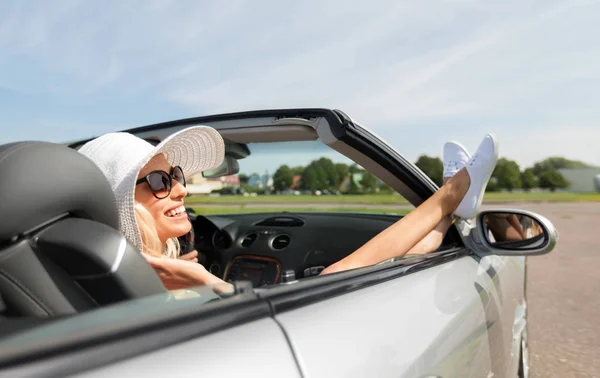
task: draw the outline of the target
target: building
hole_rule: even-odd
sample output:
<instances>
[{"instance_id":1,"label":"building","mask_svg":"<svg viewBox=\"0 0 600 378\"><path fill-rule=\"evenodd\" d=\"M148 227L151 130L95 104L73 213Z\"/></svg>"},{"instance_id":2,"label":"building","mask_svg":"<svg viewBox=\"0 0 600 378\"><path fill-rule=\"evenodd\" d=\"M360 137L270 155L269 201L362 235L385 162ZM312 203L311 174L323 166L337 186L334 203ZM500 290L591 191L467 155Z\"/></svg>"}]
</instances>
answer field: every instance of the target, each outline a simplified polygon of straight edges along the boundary
<instances>
[{"instance_id":1,"label":"building","mask_svg":"<svg viewBox=\"0 0 600 378\"><path fill-rule=\"evenodd\" d=\"M236 188L240 186L239 177L236 175L224 176L216 178L206 178L201 175L203 174L199 174L187 179L187 183L186 188L190 195L195 194L208 194L213 191L220 190L226 187L232 187Z\"/></svg>"},{"instance_id":2,"label":"building","mask_svg":"<svg viewBox=\"0 0 600 378\"><path fill-rule=\"evenodd\" d=\"M292 190L298 190L300 189L302 176L300 175L294 175L293 178L292 183L289 189Z\"/></svg>"},{"instance_id":3,"label":"building","mask_svg":"<svg viewBox=\"0 0 600 378\"><path fill-rule=\"evenodd\" d=\"M563 169L558 170L571 185L565 190L575 192L600 192L600 167L596 167L592 168Z\"/></svg>"},{"instance_id":4,"label":"building","mask_svg":"<svg viewBox=\"0 0 600 378\"><path fill-rule=\"evenodd\" d=\"M353 182L354 189L355 188L359 190L363 188L361 183L363 179L364 175L363 173L354 173L352 174L348 174L343 180L340 184L338 188L340 192L346 192L350 191L351 187L352 187L351 182Z\"/></svg>"},{"instance_id":5,"label":"building","mask_svg":"<svg viewBox=\"0 0 600 378\"><path fill-rule=\"evenodd\" d=\"M252 174L249 178L248 182L248 186L249 186L256 189L268 190L273 187L273 180L272 176L267 173L265 173L265 174L261 176L257 174Z\"/></svg>"}]
</instances>

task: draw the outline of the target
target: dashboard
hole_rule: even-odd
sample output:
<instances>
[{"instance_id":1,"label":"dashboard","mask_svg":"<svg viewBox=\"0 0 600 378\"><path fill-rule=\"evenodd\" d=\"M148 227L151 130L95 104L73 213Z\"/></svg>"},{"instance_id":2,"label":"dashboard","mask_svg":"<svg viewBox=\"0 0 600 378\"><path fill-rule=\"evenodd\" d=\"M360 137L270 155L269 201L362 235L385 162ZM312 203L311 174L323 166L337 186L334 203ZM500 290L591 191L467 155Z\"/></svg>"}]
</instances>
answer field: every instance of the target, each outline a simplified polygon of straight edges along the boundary
<instances>
[{"instance_id":1,"label":"dashboard","mask_svg":"<svg viewBox=\"0 0 600 378\"><path fill-rule=\"evenodd\" d=\"M333 213L261 213L200 216L195 216L192 220L195 236L195 246L199 253L199 262L205 265L210 272L226 281L244 280L251 281L255 287L263 286L292 281L296 279L317 275L326 267L350 254L380 232L401 218L401 215Z\"/></svg>"}]
</instances>

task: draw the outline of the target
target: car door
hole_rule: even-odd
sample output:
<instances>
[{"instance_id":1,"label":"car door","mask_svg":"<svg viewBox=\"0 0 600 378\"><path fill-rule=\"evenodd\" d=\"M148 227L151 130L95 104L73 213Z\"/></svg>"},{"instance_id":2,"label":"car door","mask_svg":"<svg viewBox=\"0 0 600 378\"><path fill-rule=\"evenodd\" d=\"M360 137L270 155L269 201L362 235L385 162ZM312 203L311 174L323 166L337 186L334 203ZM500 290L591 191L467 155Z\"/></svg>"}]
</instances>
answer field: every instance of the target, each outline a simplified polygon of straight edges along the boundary
<instances>
[{"instance_id":1,"label":"car door","mask_svg":"<svg viewBox=\"0 0 600 378\"><path fill-rule=\"evenodd\" d=\"M491 364L490 373L497 377L516 377L519 366L521 337L525 329L526 315L525 288L525 257L519 256L507 256L487 255L482 258L476 254L472 256L478 263L478 280L474 285L480 295L486 318L488 338L488 346Z\"/></svg>"},{"instance_id":2,"label":"car door","mask_svg":"<svg viewBox=\"0 0 600 378\"><path fill-rule=\"evenodd\" d=\"M505 354L502 344L504 334L502 316L501 294L498 285L504 268L500 266L501 260L491 264L498 270L491 276L491 269L484 268L489 264L470 256L465 249L429 257L413 266L404 266L405 262L390 263L389 267L369 267L362 275L338 278L339 281L327 283L325 279L311 288L295 292L290 285L287 293L270 293L269 297L275 312L275 317L287 334L303 375L307 377L422 377L429 376L452 377L475 377L504 376L502 359ZM504 290L512 290L509 284Z\"/></svg>"},{"instance_id":3,"label":"car door","mask_svg":"<svg viewBox=\"0 0 600 378\"><path fill-rule=\"evenodd\" d=\"M113 376L118 377L164 377L175 376L179 378L204 376L209 377L233 377L237 376L250 377L301 377L293 356L282 331L273 319L267 318L242 325L151 352L120 362L82 373L74 376L89 378Z\"/></svg>"},{"instance_id":4,"label":"car door","mask_svg":"<svg viewBox=\"0 0 600 378\"><path fill-rule=\"evenodd\" d=\"M284 333L271 314L270 306L250 291L215 301L216 297L208 287L199 287L194 290L200 293L200 297L177 298L169 294L147 297L44 323L0 340L0 377L55 377L59 376L100 377L110 376L117 377L195 377L199 376L220 377L242 376L247 377L279 376L288 377L299 377L300 373Z\"/></svg>"}]
</instances>

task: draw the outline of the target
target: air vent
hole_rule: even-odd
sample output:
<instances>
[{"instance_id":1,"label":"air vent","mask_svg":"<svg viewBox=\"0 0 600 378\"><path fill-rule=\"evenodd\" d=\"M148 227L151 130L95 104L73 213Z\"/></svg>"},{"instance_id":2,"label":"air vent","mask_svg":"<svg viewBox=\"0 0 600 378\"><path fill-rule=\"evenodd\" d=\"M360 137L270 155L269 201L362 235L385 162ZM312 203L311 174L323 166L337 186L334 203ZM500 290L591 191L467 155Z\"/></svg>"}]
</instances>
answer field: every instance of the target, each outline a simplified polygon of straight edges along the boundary
<instances>
[{"instance_id":1,"label":"air vent","mask_svg":"<svg viewBox=\"0 0 600 378\"><path fill-rule=\"evenodd\" d=\"M280 217L273 217L265 219L256 224L257 226L286 227L299 227L303 226L305 222L301 219L293 217L287 217L284 216Z\"/></svg>"},{"instance_id":2,"label":"air vent","mask_svg":"<svg viewBox=\"0 0 600 378\"><path fill-rule=\"evenodd\" d=\"M247 235L242 239L241 244L242 247L248 247L252 245L257 238L259 236L255 233L252 233Z\"/></svg>"},{"instance_id":3,"label":"air vent","mask_svg":"<svg viewBox=\"0 0 600 378\"><path fill-rule=\"evenodd\" d=\"M224 231L220 230L218 231L214 232L212 241L215 248L223 250L224 249L228 249L231 245L231 240L230 236Z\"/></svg>"},{"instance_id":4,"label":"air vent","mask_svg":"<svg viewBox=\"0 0 600 378\"><path fill-rule=\"evenodd\" d=\"M272 244L273 249L274 249L278 250L286 248L290 243L291 239L288 235L278 235L273 239Z\"/></svg>"}]
</instances>

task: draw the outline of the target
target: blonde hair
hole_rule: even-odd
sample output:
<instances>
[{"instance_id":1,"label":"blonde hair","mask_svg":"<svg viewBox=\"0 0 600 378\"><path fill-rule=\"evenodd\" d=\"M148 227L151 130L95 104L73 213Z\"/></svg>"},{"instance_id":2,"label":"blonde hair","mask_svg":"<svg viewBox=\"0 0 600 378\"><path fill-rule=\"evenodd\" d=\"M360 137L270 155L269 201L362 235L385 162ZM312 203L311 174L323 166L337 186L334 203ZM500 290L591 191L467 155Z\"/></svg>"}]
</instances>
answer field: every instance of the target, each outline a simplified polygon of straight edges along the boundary
<instances>
[{"instance_id":1,"label":"blonde hair","mask_svg":"<svg viewBox=\"0 0 600 378\"><path fill-rule=\"evenodd\" d=\"M178 258L180 254L181 250L179 242L177 238L171 238L164 244L159 240L154 219L145 207L139 203L136 202L134 207L136 220L141 236L143 247L142 253L143 252L152 256L159 257L164 256L170 258Z\"/></svg>"}]
</instances>

